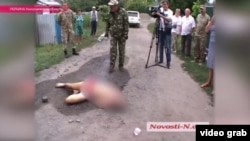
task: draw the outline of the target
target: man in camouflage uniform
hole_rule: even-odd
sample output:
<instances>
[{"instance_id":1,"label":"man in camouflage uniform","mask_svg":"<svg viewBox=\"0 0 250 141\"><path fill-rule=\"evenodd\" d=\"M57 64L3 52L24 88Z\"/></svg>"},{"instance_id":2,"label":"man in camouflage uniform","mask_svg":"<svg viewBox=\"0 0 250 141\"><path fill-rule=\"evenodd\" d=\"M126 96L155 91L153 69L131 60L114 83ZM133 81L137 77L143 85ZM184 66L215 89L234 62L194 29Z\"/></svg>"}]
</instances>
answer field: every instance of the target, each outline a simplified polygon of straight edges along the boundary
<instances>
[{"instance_id":1,"label":"man in camouflage uniform","mask_svg":"<svg viewBox=\"0 0 250 141\"><path fill-rule=\"evenodd\" d=\"M210 16L206 13L206 9L205 6L201 5L200 9L201 11L200 15L199 13L196 20L197 24L196 30L195 33L195 47L194 49L195 61L200 63L204 63L205 61L205 53L207 45L207 32L206 34L205 29L207 25L210 20Z\"/></svg>"},{"instance_id":2,"label":"man in camouflage uniform","mask_svg":"<svg viewBox=\"0 0 250 141\"><path fill-rule=\"evenodd\" d=\"M64 53L66 58L68 57L67 50L68 40L73 46L72 50L73 54L74 55L79 55L76 51L75 39L74 26L73 28L74 22L74 14L72 10L68 8L68 4L67 3L63 3L62 7L62 11L58 14L58 22L61 26L62 27L63 39L63 45Z\"/></svg>"},{"instance_id":3,"label":"man in camouflage uniform","mask_svg":"<svg viewBox=\"0 0 250 141\"><path fill-rule=\"evenodd\" d=\"M119 70L123 72L124 71L123 64L124 66L125 54L125 44L128 37L129 26L128 17L126 10L118 6L118 1L116 0L112 0L107 4L110 6L110 10L111 10L108 17L107 22L106 32L105 36L108 37L108 33L110 33L111 37L111 42L110 40L111 45L110 52L110 66L109 73L112 73L114 70L117 53L117 46L118 44L119 56Z\"/></svg>"}]
</instances>

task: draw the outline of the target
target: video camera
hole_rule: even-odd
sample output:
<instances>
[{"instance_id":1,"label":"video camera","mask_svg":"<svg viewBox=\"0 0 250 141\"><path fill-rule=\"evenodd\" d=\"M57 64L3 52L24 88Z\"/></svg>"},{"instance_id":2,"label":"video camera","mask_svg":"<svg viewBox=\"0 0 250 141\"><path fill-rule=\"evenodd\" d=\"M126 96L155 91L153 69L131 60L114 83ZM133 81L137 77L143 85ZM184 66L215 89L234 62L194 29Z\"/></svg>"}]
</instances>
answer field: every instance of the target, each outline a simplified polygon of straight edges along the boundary
<instances>
[{"instance_id":1,"label":"video camera","mask_svg":"<svg viewBox=\"0 0 250 141\"><path fill-rule=\"evenodd\" d=\"M156 13L159 11L162 6L161 5L157 5L155 6L149 7L150 15L154 18L159 18L159 17Z\"/></svg>"}]
</instances>

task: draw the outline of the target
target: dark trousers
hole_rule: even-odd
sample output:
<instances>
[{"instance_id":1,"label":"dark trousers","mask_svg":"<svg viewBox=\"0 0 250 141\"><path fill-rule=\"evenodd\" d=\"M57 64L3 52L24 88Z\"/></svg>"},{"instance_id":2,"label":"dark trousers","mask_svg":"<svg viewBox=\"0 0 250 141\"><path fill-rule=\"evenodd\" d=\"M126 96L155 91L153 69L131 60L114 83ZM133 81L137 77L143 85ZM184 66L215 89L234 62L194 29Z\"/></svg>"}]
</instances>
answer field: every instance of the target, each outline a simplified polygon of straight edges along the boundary
<instances>
[{"instance_id":1,"label":"dark trousers","mask_svg":"<svg viewBox=\"0 0 250 141\"><path fill-rule=\"evenodd\" d=\"M182 35L181 37L183 37L181 39L182 49L181 52L182 50L182 55L191 56L191 49L192 35L190 34L186 35Z\"/></svg>"},{"instance_id":2,"label":"dark trousers","mask_svg":"<svg viewBox=\"0 0 250 141\"><path fill-rule=\"evenodd\" d=\"M91 21L91 35L95 35L96 33L97 25L97 21Z\"/></svg>"},{"instance_id":3,"label":"dark trousers","mask_svg":"<svg viewBox=\"0 0 250 141\"><path fill-rule=\"evenodd\" d=\"M167 33L166 31L160 31L160 51L159 49L160 53L160 62L163 62L164 58L164 49L165 51L167 63L170 63L171 59L171 33Z\"/></svg>"}]
</instances>

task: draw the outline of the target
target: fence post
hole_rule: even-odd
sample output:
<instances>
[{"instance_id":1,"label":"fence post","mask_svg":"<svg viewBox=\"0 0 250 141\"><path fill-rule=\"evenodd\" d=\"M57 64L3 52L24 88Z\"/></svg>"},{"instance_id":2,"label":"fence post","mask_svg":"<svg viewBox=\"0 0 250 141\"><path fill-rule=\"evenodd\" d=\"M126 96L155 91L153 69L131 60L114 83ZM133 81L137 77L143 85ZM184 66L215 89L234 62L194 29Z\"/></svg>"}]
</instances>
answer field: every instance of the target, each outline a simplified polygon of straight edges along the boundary
<instances>
[{"instance_id":1,"label":"fence post","mask_svg":"<svg viewBox=\"0 0 250 141\"><path fill-rule=\"evenodd\" d=\"M35 16L35 44L37 47L40 43L39 38L39 32L38 25L37 14L33 15Z\"/></svg>"}]
</instances>

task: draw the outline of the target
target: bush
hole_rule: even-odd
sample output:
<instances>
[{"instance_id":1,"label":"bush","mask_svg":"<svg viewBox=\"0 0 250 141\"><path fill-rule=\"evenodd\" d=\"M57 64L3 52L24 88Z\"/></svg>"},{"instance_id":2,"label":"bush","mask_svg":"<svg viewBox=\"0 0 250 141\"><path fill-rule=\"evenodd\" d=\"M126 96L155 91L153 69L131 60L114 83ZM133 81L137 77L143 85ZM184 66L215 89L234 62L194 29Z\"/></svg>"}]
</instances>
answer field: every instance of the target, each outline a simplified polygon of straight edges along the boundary
<instances>
[{"instance_id":1,"label":"bush","mask_svg":"<svg viewBox=\"0 0 250 141\"><path fill-rule=\"evenodd\" d=\"M99 14L101 18L104 22L107 20L109 12L109 7L106 5L100 5L99 8L100 9Z\"/></svg>"},{"instance_id":2,"label":"bush","mask_svg":"<svg viewBox=\"0 0 250 141\"><path fill-rule=\"evenodd\" d=\"M134 2L129 2L131 3L127 4L126 9L129 10L139 11L141 13L148 13L148 5L149 4L136 1L132 1Z\"/></svg>"},{"instance_id":3,"label":"bush","mask_svg":"<svg viewBox=\"0 0 250 141\"><path fill-rule=\"evenodd\" d=\"M86 28L92 27L91 26L91 22L90 15L89 14L85 14L84 17L84 23L83 27Z\"/></svg>"},{"instance_id":4,"label":"bush","mask_svg":"<svg viewBox=\"0 0 250 141\"><path fill-rule=\"evenodd\" d=\"M200 7L201 3L200 0L196 0L196 2L193 2L192 11L193 11L192 14L193 17L196 18L200 12Z\"/></svg>"}]
</instances>

